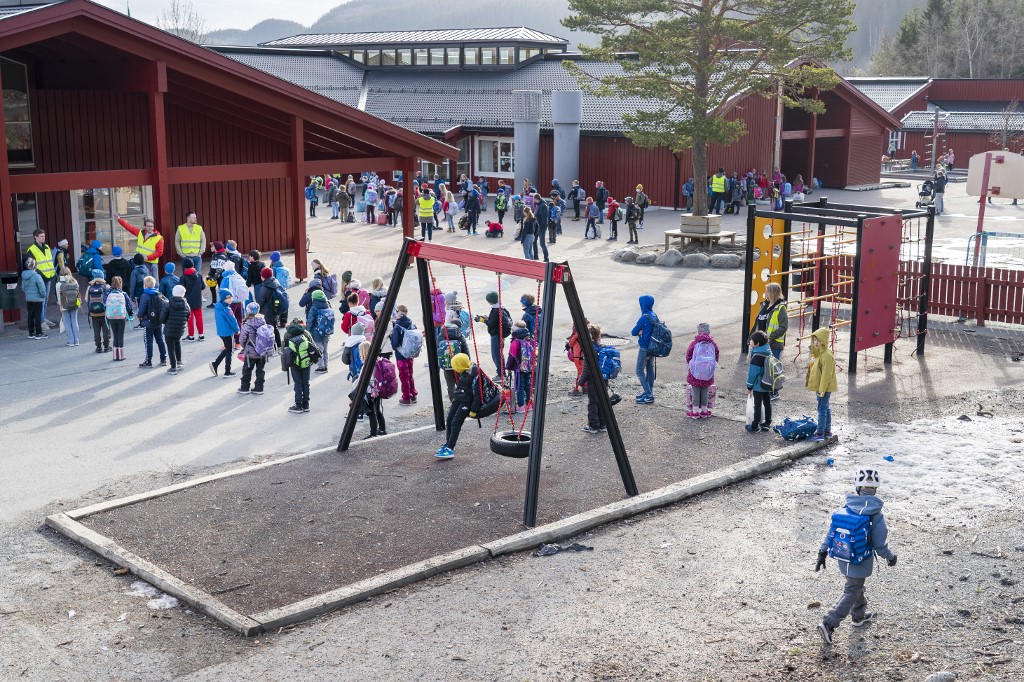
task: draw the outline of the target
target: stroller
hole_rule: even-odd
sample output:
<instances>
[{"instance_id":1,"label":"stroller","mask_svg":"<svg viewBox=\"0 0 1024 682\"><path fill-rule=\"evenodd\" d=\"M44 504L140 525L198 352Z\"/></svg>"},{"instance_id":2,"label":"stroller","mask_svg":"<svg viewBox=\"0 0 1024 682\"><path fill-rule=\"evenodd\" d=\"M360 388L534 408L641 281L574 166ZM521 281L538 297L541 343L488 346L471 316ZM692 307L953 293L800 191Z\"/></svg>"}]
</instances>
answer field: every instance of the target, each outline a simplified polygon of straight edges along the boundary
<instances>
[{"instance_id":1,"label":"stroller","mask_svg":"<svg viewBox=\"0 0 1024 682\"><path fill-rule=\"evenodd\" d=\"M918 208L925 208L934 204L934 180L927 180L918 187L918 200L915 205Z\"/></svg>"}]
</instances>

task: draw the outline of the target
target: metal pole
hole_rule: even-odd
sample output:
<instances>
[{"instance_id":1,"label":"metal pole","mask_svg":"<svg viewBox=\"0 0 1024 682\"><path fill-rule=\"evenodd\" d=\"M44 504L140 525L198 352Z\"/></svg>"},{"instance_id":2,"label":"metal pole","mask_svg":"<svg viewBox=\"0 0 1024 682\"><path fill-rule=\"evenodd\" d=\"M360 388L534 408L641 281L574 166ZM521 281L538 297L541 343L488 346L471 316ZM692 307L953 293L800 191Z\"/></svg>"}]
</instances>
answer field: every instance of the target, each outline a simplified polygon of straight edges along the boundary
<instances>
[{"instance_id":1,"label":"metal pole","mask_svg":"<svg viewBox=\"0 0 1024 682\"><path fill-rule=\"evenodd\" d=\"M428 270L427 262L421 258L417 258L416 262L422 310L424 318L425 341L428 359L428 366L435 419L435 428L439 431L445 430L445 413L440 381L440 373L437 354L437 336L433 321L433 307L431 297L431 283Z\"/></svg>"},{"instance_id":2,"label":"metal pole","mask_svg":"<svg viewBox=\"0 0 1024 682\"><path fill-rule=\"evenodd\" d=\"M860 305L859 292L861 278L862 250L863 246L864 216L858 216L857 241L854 266L854 275L852 297L852 305L850 331L850 338L848 368L848 374L856 374L857 364L857 353L856 349L857 335L857 319Z\"/></svg>"},{"instance_id":3,"label":"metal pole","mask_svg":"<svg viewBox=\"0 0 1024 682\"><path fill-rule=\"evenodd\" d=\"M570 272L566 267L565 275L566 279L562 283L573 322L580 336L586 341L580 344L584 357L584 362L589 369L590 379L601 382L601 389L597 391L599 407L608 429L608 433L626 493L630 496L636 496L638 492L626 451L605 386L600 370L596 352L590 339L582 307Z\"/></svg>"},{"instance_id":4,"label":"metal pole","mask_svg":"<svg viewBox=\"0 0 1024 682\"><path fill-rule=\"evenodd\" d=\"M930 298L931 275L932 265L932 246L934 233L935 211L934 206L929 206L926 227L924 262L922 268L922 276L920 284L918 316L919 320L917 342L917 353L922 356L925 350L927 327L927 321Z\"/></svg>"},{"instance_id":5,"label":"metal pole","mask_svg":"<svg viewBox=\"0 0 1024 682\"><path fill-rule=\"evenodd\" d=\"M751 300L753 277L753 253L756 224L756 205L748 205L745 265L745 272L742 322L741 331L741 356L748 353L748 341L751 325Z\"/></svg>"},{"instance_id":6,"label":"metal pole","mask_svg":"<svg viewBox=\"0 0 1024 682\"><path fill-rule=\"evenodd\" d=\"M380 322L376 327L372 338L370 352L367 360L364 364L360 374L337 448L338 452L346 451L350 445L360 409L360 403L369 386L377 358L387 332L387 322L391 317L405 273L411 239L404 239L396 266L389 284L389 290L384 303L384 307L379 318ZM359 352L358 346L352 352Z\"/></svg>"},{"instance_id":7,"label":"metal pole","mask_svg":"<svg viewBox=\"0 0 1024 682\"><path fill-rule=\"evenodd\" d=\"M523 524L530 529L536 525L546 405L551 355L553 351L552 339L556 285L553 280L555 263L548 262L546 269L542 299L540 326L537 341L537 363L533 400L533 416L531 425L527 483L525 496Z\"/></svg>"}]
</instances>

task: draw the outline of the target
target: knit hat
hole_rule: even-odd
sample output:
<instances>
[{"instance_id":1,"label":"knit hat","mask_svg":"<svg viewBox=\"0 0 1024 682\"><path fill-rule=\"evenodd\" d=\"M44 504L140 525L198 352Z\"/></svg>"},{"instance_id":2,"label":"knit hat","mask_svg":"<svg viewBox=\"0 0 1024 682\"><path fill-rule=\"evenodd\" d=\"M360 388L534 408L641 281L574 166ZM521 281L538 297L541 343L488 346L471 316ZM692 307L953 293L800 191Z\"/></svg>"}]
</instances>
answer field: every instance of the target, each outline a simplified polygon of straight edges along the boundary
<instances>
[{"instance_id":1,"label":"knit hat","mask_svg":"<svg viewBox=\"0 0 1024 682\"><path fill-rule=\"evenodd\" d=\"M132 262L136 265L142 265L145 260L144 256L140 253L136 253L132 258Z\"/></svg>"},{"instance_id":2,"label":"knit hat","mask_svg":"<svg viewBox=\"0 0 1024 682\"><path fill-rule=\"evenodd\" d=\"M179 284L173 287L172 292L172 297L184 297L186 292L185 286Z\"/></svg>"},{"instance_id":3,"label":"knit hat","mask_svg":"<svg viewBox=\"0 0 1024 682\"><path fill-rule=\"evenodd\" d=\"M312 301L322 300L326 301L327 299L325 293L321 290L313 290L311 295Z\"/></svg>"},{"instance_id":4,"label":"knit hat","mask_svg":"<svg viewBox=\"0 0 1024 682\"><path fill-rule=\"evenodd\" d=\"M100 269L93 269L90 274L93 280L99 280L103 281L105 277L104 271Z\"/></svg>"},{"instance_id":5,"label":"knit hat","mask_svg":"<svg viewBox=\"0 0 1024 682\"><path fill-rule=\"evenodd\" d=\"M451 364L453 370L459 373L462 373L468 370L471 366L471 361L468 355L464 353L458 353L452 357Z\"/></svg>"},{"instance_id":6,"label":"knit hat","mask_svg":"<svg viewBox=\"0 0 1024 682\"><path fill-rule=\"evenodd\" d=\"M381 313L384 307L385 302L383 300L379 301L378 302L374 308L374 313L378 313L377 314Z\"/></svg>"},{"instance_id":7,"label":"knit hat","mask_svg":"<svg viewBox=\"0 0 1024 682\"><path fill-rule=\"evenodd\" d=\"M219 289L219 299L222 303L228 298L232 297L231 291L227 289Z\"/></svg>"},{"instance_id":8,"label":"knit hat","mask_svg":"<svg viewBox=\"0 0 1024 682\"><path fill-rule=\"evenodd\" d=\"M366 328L364 324L357 322L351 326L351 334L354 336L361 336L365 334Z\"/></svg>"},{"instance_id":9,"label":"knit hat","mask_svg":"<svg viewBox=\"0 0 1024 682\"><path fill-rule=\"evenodd\" d=\"M698 326L698 333L704 335L710 335L710 325L707 323L700 323Z\"/></svg>"},{"instance_id":10,"label":"knit hat","mask_svg":"<svg viewBox=\"0 0 1024 682\"><path fill-rule=\"evenodd\" d=\"M185 257L182 262L183 269L189 269L195 267L195 261L189 257Z\"/></svg>"},{"instance_id":11,"label":"knit hat","mask_svg":"<svg viewBox=\"0 0 1024 682\"><path fill-rule=\"evenodd\" d=\"M281 260L281 255L279 251L275 251L271 253L270 260L272 262L276 262Z\"/></svg>"},{"instance_id":12,"label":"knit hat","mask_svg":"<svg viewBox=\"0 0 1024 682\"><path fill-rule=\"evenodd\" d=\"M264 267L260 272L261 280L265 280L269 279L273 277L273 273L272 269L268 267Z\"/></svg>"},{"instance_id":13,"label":"knit hat","mask_svg":"<svg viewBox=\"0 0 1024 682\"><path fill-rule=\"evenodd\" d=\"M170 275L174 273L176 267L174 263L168 262L170 263L165 264L164 270L166 274Z\"/></svg>"},{"instance_id":14,"label":"knit hat","mask_svg":"<svg viewBox=\"0 0 1024 682\"><path fill-rule=\"evenodd\" d=\"M90 248L97 249L97 250L101 248L103 243L99 240L93 240L90 244Z\"/></svg>"},{"instance_id":15,"label":"knit hat","mask_svg":"<svg viewBox=\"0 0 1024 682\"><path fill-rule=\"evenodd\" d=\"M486 296L486 301L492 305L497 304L499 300L497 292L491 290Z\"/></svg>"},{"instance_id":16,"label":"knit hat","mask_svg":"<svg viewBox=\"0 0 1024 682\"><path fill-rule=\"evenodd\" d=\"M68 240L66 239L60 239L62 240L58 241L57 245L63 247L67 247L68 245Z\"/></svg>"},{"instance_id":17,"label":"knit hat","mask_svg":"<svg viewBox=\"0 0 1024 682\"><path fill-rule=\"evenodd\" d=\"M215 241L214 243L213 241L213 247L216 252L219 252L224 250L225 248L223 243L219 241Z\"/></svg>"},{"instance_id":18,"label":"knit hat","mask_svg":"<svg viewBox=\"0 0 1024 682\"><path fill-rule=\"evenodd\" d=\"M254 301L247 304L245 308L245 315L255 315L259 313L260 307L257 302Z\"/></svg>"},{"instance_id":19,"label":"knit hat","mask_svg":"<svg viewBox=\"0 0 1024 682\"><path fill-rule=\"evenodd\" d=\"M444 295L445 299L446 305L450 305L456 301L458 297L458 291L452 291Z\"/></svg>"},{"instance_id":20,"label":"knit hat","mask_svg":"<svg viewBox=\"0 0 1024 682\"><path fill-rule=\"evenodd\" d=\"M346 270L342 273L341 278L343 283L347 283L351 281L353 276L351 271Z\"/></svg>"},{"instance_id":21,"label":"knit hat","mask_svg":"<svg viewBox=\"0 0 1024 682\"><path fill-rule=\"evenodd\" d=\"M122 247L118 246L113 246L112 249L112 255L116 257L118 257L122 256L123 252L123 251Z\"/></svg>"}]
</instances>

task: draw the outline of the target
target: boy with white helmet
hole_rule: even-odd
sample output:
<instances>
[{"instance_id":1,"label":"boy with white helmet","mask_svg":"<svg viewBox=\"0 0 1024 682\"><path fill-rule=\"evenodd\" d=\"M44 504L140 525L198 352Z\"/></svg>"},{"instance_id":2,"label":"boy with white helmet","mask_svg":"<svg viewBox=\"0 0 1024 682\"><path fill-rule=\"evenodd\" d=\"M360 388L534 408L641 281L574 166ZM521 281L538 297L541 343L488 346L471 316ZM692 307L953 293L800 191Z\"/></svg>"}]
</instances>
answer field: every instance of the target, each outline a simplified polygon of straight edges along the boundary
<instances>
[{"instance_id":1,"label":"boy with white helmet","mask_svg":"<svg viewBox=\"0 0 1024 682\"><path fill-rule=\"evenodd\" d=\"M833 513L829 530L819 550L815 572L824 567L828 556L838 559L840 573L847 577L842 597L825 616L818 628L819 633L825 644L831 644L833 631L848 615L852 616L852 625L859 628L874 618L875 614L866 610L867 601L864 595L864 582L873 573L873 558L875 554L887 561L888 566L895 567L898 557L887 546L887 525L882 511L883 503L875 494L881 482L878 470L863 467L857 473L855 481L855 494L847 495L845 506Z\"/></svg>"}]
</instances>

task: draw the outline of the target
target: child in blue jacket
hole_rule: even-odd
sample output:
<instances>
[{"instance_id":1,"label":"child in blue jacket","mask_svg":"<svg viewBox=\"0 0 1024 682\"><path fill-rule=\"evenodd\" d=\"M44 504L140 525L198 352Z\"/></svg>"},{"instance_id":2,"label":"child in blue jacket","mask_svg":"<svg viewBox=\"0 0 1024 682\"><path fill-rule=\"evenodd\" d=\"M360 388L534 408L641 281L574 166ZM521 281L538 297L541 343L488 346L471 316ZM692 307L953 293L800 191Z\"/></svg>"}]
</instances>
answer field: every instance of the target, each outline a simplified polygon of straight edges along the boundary
<instances>
[{"instance_id":1,"label":"child in blue jacket","mask_svg":"<svg viewBox=\"0 0 1024 682\"><path fill-rule=\"evenodd\" d=\"M644 295L639 297L639 303L641 314L630 334L638 337L639 352L637 357L636 374L641 384L642 392L635 397L638 404L649 404L654 403L653 389L655 378L655 358L647 354L654 323L660 321L652 309L655 301L654 296Z\"/></svg>"},{"instance_id":2,"label":"child in blue jacket","mask_svg":"<svg viewBox=\"0 0 1024 682\"><path fill-rule=\"evenodd\" d=\"M215 308L214 313L217 333L221 340L224 347L215 361L211 362L209 366L213 375L217 377L220 363L224 360L225 368L224 377L236 376L231 370L231 358L233 350L233 338L239 331L239 325L231 308L232 296L230 290L222 289L218 292L220 299Z\"/></svg>"},{"instance_id":3,"label":"child in blue jacket","mask_svg":"<svg viewBox=\"0 0 1024 682\"><path fill-rule=\"evenodd\" d=\"M746 386L748 391L748 395L752 395L754 400L754 417L752 423L745 426L747 431L753 433L770 430L772 417L771 398L771 391L765 388L761 380L765 370L765 360L771 353L767 335L762 331L755 331L750 336L748 343L750 347L749 364Z\"/></svg>"},{"instance_id":4,"label":"child in blue jacket","mask_svg":"<svg viewBox=\"0 0 1024 682\"><path fill-rule=\"evenodd\" d=\"M180 283L180 279L175 274L175 263L167 263L164 268L165 276L160 279L159 288L159 293L169 300L173 297L173 289Z\"/></svg>"}]
</instances>

